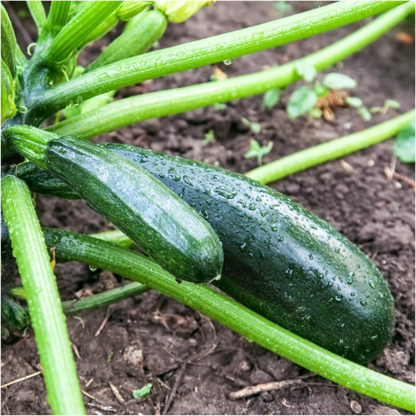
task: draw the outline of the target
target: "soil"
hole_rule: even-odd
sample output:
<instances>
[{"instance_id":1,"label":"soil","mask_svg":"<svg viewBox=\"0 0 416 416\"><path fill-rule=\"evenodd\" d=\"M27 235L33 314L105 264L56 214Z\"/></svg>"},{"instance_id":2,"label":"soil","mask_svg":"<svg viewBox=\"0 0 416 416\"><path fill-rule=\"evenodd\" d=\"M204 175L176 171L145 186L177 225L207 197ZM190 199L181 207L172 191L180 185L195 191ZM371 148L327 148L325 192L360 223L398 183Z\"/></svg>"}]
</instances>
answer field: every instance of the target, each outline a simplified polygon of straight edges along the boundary
<instances>
[{"instance_id":1,"label":"soil","mask_svg":"<svg viewBox=\"0 0 416 416\"><path fill-rule=\"evenodd\" d=\"M155 292L149 292L114 305L110 318L99 336L93 336L106 315L106 309L85 313L81 318L67 318L87 408L89 414L235 414L355 414L400 414L397 410L338 386L320 377L309 378L302 384L236 401L230 400L229 393L245 386L277 380L296 379L307 371L247 340L189 308ZM336 70L356 78L360 86L352 93L361 98L368 107L381 106L386 98L397 100L402 108L373 116L371 122L365 123L353 108L335 108L335 120L330 122L302 117L290 121L283 110L293 86L283 93L281 102L272 110L262 109L262 96L230 102L224 110L205 108L175 116L151 120L104 135L95 140L138 144L151 149L211 163L234 171L245 172L256 166L256 160L243 158L254 136L262 144L273 143L273 150L263 159L266 163L285 155L362 129L414 108L414 46L397 41L396 33L413 29L404 23L368 47L336 66ZM373 258L387 280L395 299L396 311L396 329L392 340L381 356L367 367L406 382L414 383L415 358L414 349L414 190L406 183L388 179L384 171L393 161L391 140L339 160L334 161L270 184L330 223ZM275 2L219 2L183 24L170 24L160 44L162 48L250 26L281 17L274 7ZM221 63L217 66L230 77L257 71L267 66L284 63L308 54L352 32L371 19L291 44L237 59L229 67ZM112 227L80 201L65 201L39 196L37 207L43 225L85 233L104 231ZM74 263L55 267L62 299L73 299L79 291L98 293L121 284L121 279L105 271L90 271L87 266ZM2 414L50 414L44 384L40 375L2 390ZM2 353L2 384L38 371L39 363L33 336ZM120 98L146 91L179 87L208 81L213 69L209 66L155 80L145 85L126 88L116 95ZM96 43L81 56L82 62L91 61L105 44L118 33L114 30L106 39ZM294 2L290 13L297 13L319 6L325 2ZM241 122L241 116L260 123L263 131L255 136ZM414 180L414 167L396 161L396 172ZM152 393L144 399L133 399L132 391L153 383ZM204 146L202 140L209 130L214 130L216 141ZM110 383L120 392L126 402L118 402ZM205 352L205 358L191 364L193 356ZM28 25L31 36L35 38L32 26Z\"/></svg>"}]
</instances>

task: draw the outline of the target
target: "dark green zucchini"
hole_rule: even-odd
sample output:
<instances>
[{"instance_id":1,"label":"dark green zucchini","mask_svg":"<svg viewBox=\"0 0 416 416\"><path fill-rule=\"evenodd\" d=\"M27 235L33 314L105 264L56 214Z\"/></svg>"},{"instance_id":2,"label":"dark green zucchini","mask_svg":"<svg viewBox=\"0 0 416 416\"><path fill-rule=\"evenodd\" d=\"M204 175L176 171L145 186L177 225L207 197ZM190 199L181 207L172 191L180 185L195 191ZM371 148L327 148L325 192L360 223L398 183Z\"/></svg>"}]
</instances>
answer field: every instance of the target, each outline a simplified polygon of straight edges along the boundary
<instances>
[{"instance_id":1,"label":"dark green zucchini","mask_svg":"<svg viewBox=\"0 0 416 416\"><path fill-rule=\"evenodd\" d=\"M247 177L193 161L154 153L148 150L123 145L107 144L105 148L126 158L151 173L197 210L212 226L222 240L225 258L223 278L215 284L244 305L297 334L329 350L354 361L363 363L376 357L383 349L391 337L394 325L394 306L391 294L383 277L366 255L344 237L326 223L278 192ZM31 188L37 192L48 193L47 187L53 184L52 194L59 196L60 192L67 195L69 190L63 187L52 177L45 178L40 170L22 166L17 174L25 179Z\"/></svg>"},{"instance_id":2,"label":"dark green zucchini","mask_svg":"<svg viewBox=\"0 0 416 416\"><path fill-rule=\"evenodd\" d=\"M96 211L114 224L134 241L159 264L178 279L198 283L207 282L222 275L223 255L221 243L209 224L170 190L151 175L126 159L92 143L70 137L59 138L50 140L36 129L13 127L8 133L11 144L21 153L52 172L72 188ZM26 132L20 136L21 131Z\"/></svg>"}]
</instances>

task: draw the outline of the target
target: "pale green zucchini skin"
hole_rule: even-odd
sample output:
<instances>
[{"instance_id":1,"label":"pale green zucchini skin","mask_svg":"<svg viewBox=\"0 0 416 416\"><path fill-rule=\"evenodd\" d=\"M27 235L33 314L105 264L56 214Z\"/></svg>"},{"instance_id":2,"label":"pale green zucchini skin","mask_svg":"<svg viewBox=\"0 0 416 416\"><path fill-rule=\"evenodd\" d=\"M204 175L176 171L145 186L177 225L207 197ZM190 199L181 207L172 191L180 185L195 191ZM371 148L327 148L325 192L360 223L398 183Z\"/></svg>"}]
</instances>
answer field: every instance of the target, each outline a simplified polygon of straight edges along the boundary
<instances>
[{"instance_id":1,"label":"pale green zucchini skin","mask_svg":"<svg viewBox=\"0 0 416 416\"><path fill-rule=\"evenodd\" d=\"M223 244L225 258L223 278L215 284L237 300L263 316L301 336L333 352L357 362L363 363L375 358L384 348L390 339L394 326L394 305L392 296L382 275L365 254L328 224L315 216L285 196L270 188L244 176L190 160L155 153L149 150L123 145L107 144L103 146L140 166L159 179L200 213L213 227ZM27 171L21 172L32 188L42 193L49 193L59 196L78 197L50 175L46 176L40 169L21 166Z\"/></svg>"},{"instance_id":2,"label":"pale green zucchini skin","mask_svg":"<svg viewBox=\"0 0 416 416\"><path fill-rule=\"evenodd\" d=\"M44 159L47 168L73 189L97 212L110 221L134 241L161 266L180 280L186 280L197 283L207 282L221 275L223 263L223 253L221 243L210 225L168 188L144 170L126 159L92 143L69 137L52 140L47 144Z\"/></svg>"}]
</instances>

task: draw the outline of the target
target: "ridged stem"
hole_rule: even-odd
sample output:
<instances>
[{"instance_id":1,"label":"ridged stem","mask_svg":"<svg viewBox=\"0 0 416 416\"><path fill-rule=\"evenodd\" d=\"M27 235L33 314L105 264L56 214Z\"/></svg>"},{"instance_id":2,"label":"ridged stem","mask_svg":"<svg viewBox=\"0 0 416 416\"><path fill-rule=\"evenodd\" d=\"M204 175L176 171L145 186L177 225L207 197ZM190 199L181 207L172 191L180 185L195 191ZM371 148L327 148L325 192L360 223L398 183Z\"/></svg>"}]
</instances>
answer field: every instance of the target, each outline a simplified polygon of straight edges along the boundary
<instances>
[{"instance_id":1,"label":"ridged stem","mask_svg":"<svg viewBox=\"0 0 416 416\"><path fill-rule=\"evenodd\" d=\"M54 414L85 414L85 411L68 333L55 278L51 265L49 256L32 201L30 192L26 184L18 178L11 176L6 176L2 181L2 205L4 218L9 230L14 255L16 259L23 285L27 294L29 312L31 319L45 382L48 393L48 402Z\"/></svg>"},{"instance_id":2,"label":"ridged stem","mask_svg":"<svg viewBox=\"0 0 416 416\"><path fill-rule=\"evenodd\" d=\"M67 59L73 51L83 44L84 38L88 36L93 29L105 20L123 1L94 1L86 4L80 12L64 26L46 51L43 59L52 66Z\"/></svg>"},{"instance_id":3,"label":"ridged stem","mask_svg":"<svg viewBox=\"0 0 416 416\"><path fill-rule=\"evenodd\" d=\"M25 1L38 29L38 33L41 33L42 29L46 23L46 19L45 10L41 0L32 0L28 1Z\"/></svg>"},{"instance_id":4,"label":"ridged stem","mask_svg":"<svg viewBox=\"0 0 416 416\"><path fill-rule=\"evenodd\" d=\"M43 162L47 145L49 141L57 137L57 135L32 126L22 125L8 127L2 134L2 139L4 139L6 145L10 145L15 150L27 159L31 161L38 166L46 170L46 167Z\"/></svg>"},{"instance_id":5,"label":"ridged stem","mask_svg":"<svg viewBox=\"0 0 416 416\"><path fill-rule=\"evenodd\" d=\"M399 131L410 123L415 117L415 109L404 114L359 132L324 143L286 156L250 171L246 175L251 178L265 184L281 179L295 173L326 162L332 160L345 156L383 141L393 136Z\"/></svg>"},{"instance_id":6,"label":"ridged stem","mask_svg":"<svg viewBox=\"0 0 416 416\"><path fill-rule=\"evenodd\" d=\"M396 380L344 359L294 334L271 322L211 288L204 285L185 282L178 284L173 276L168 273L150 259L134 252L88 236L54 229L43 229L48 246L55 247L58 259L65 261L78 261L111 271L135 281L142 283L199 311L239 333L245 337L307 369L343 386L384 402L414 412L415 404L414 386Z\"/></svg>"},{"instance_id":7,"label":"ridged stem","mask_svg":"<svg viewBox=\"0 0 416 416\"><path fill-rule=\"evenodd\" d=\"M32 124L45 119L68 105L77 103L97 95L127 86L173 73L179 72L256 52L281 45L321 33L365 18L397 6L402 2L388 1L367 1L349 2L345 1L332 4L306 12L260 25L221 35L153 52L121 61L95 70L74 78L66 83L52 87L37 95L35 101L29 104L29 110L28 117Z\"/></svg>"},{"instance_id":8,"label":"ridged stem","mask_svg":"<svg viewBox=\"0 0 416 416\"><path fill-rule=\"evenodd\" d=\"M152 118L165 116L219 103L262 93L273 88L282 88L301 79L296 70L297 65L303 62L314 67L319 70L326 68L342 60L368 45L401 21L416 8L414 3L407 3L387 12L372 22L337 42L304 58L267 71L237 77L222 81L213 82L187 87L151 93L119 100L93 111L88 112L51 126L48 130L64 135L70 134L77 137L88 138L137 122Z\"/></svg>"}]
</instances>

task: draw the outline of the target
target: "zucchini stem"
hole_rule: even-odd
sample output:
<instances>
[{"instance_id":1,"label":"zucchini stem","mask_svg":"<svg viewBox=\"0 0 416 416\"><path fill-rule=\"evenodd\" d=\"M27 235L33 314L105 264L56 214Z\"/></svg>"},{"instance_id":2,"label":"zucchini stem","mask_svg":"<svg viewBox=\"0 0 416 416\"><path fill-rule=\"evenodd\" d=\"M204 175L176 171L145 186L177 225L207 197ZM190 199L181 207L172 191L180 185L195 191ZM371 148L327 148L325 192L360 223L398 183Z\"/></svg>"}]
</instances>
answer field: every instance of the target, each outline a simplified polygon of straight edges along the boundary
<instances>
[{"instance_id":1,"label":"zucchini stem","mask_svg":"<svg viewBox=\"0 0 416 416\"><path fill-rule=\"evenodd\" d=\"M81 391L78 379L69 337L61 304L54 274L51 267L49 256L32 201L30 192L26 184L21 180L12 176L6 176L2 181L2 206L5 220L9 231L13 249L13 253L16 258L23 285L28 296L28 306L48 394L48 402L54 414L85 414Z\"/></svg>"},{"instance_id":2,"label":"zucchini stem","mask_svg":"<svg viewBox=\"0 0 416 416\"><path fill-rule=\"evenodd\" d=\"M97 95L158 77L238 57L281 45L337 28L398 6L402 2L386 1L361 1L359 2L339 2L296 15L248 28L173 47L120 61L81 75L72 79L68 82L48 89L36 95L36 99L29 103L28 121L31 120L30 124L37 124L70 104L75 104ZM63 39L67 40L65 28L55 40L48 52L47 59L56 61L68 57L68 48L63 46ZM57 48L62 46L62 51Z\"/></svg>"},{"instance_id":3,"label":"zucchini stem","mask_svg":"<svg viewBox=\"0 0 416 416\"><path fill-rule=\"evenodd\" d=\"M97 294L79 299L66 301L62 302L62 306L63 310L66 315L75 315L84 312L93 310L116 303L131 297L139 295L149 290L148 286L139 283L133 282L124 286L113 289ZM15 287L8 289L7 294L20 299L27 299L26 294L23 287ZM13 322L14 316L9 319Z\"/></svg>"},{"instance_id":4,"label":"zucchini stem","mask_svg":"<svg viewBox=\"0 0 416 416\"><path fill-rule=\"evenodd\" d=\"M340 357L294 334L271 322L213 289L202 284L198 285L183 281L180 285L176 282L175 278L150 259L132 251L89 236L53 229L44 229L45 239L49 247L55 247L57 258L62 261L78 261L105 269L146 285L191 307L239 333L245 337L309 370L341 385L357 392L412 412L415 406L414 386L398 381Z\"/></svg>"},{"instance_id":5,"label":"zucchini stem","mask_svg":"<svg viewBox=\"0 0 416 416\"><path fill-rule=\"evenodd\" d=\"M415 118L415 109L404 114L364 130L318 145L309 148L278 159L274 161L250 171L246 175L251 178L265 184L281 179L297 172L305 170L309 168L350 154L378 143L390 138L407 125Z\"/></svg>"},{"instance_id":6,"label":"zucchini stem","mask_svg":"<svg viewBox=\"0 0 416 416\"><path fill-rule=\"evenodd\" d=\"M45 152L48 142L58 137L57 135L31 126L23 125L15 125L17 126L12 126L6 129L3 134L6 145L10 144L15 150L27 159L31 160L35 164L43 169L47 169L44 163Z\"/></svg>"},{"instance_id":7,"label":"zucchini stem","mask_svg":"<svg viewBox=\"0 0 416 416\"><path fill-rule=\"evenodd\" d=\"M149 119L183 112L202 107L263 93L268 90L275 88L282 88L301 79L295 68L301 63L313 66L318 70L326 68L342 60L365 47L396 25L415 9L415 3L407 3L389 11L350 35L308 56L270 70L232 78L224 81L211 82L198 85L151 93L119 100L89 112L77 116L49 127L48 131L54 131L62 135L70 135L87 139L100 134L111 131L123 126Z\"/></svg>"}]
</instances>

